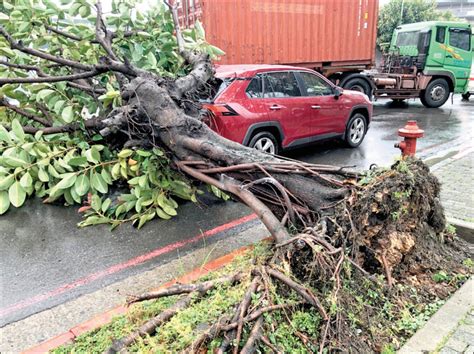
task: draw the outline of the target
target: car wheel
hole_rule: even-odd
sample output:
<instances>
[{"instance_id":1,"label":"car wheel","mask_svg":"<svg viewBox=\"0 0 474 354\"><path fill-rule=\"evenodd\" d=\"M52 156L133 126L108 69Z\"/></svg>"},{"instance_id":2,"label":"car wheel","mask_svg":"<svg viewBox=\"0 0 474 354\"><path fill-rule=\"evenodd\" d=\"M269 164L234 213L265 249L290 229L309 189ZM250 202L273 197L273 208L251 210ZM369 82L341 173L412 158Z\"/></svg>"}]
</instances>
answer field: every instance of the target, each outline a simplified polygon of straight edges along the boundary
<instances>
[{"instance_id":1,"label":"car wheel","mask_svg":"<svg viewBox=\"0 0 474 354\"><path fill-rule=\"evenodd\" d=\"M446 102L449 97L450 92L448 82L444 79L440 78L434 80L429 83L425 90L421 92L420 99L423 105L429 108L436 108L442 106Z\"/></svg>"},{"instance_id":2,"label":"car wheel","mask_svg":"<svg viewBox=\"0 0 474 354\"><path fill-rule=\"evenodd\" d=\"M368 82L365 80L361 78L353 78L355 79L351 79L344 84L343 88L350 90L361 92L365 94L370 98L371 98L371 88Z\"/></svg>"},{"instance_id":3,"label":"car wheel","mask_svg":"<svg viewBox=\"0 0 474 354\"><path fill-rule=\"evenodd\" d=\"M268 132L259 132L253 136L249 143L249 147L253 148L260 151L271 154L278 154L278 144L276 139L274 135Z\"/></svg>"},{"instance_id":4,"label":"car wheel","mask_svg":"<svg viewBox=\"0 0 474 354\"><path fill-rule=\"evenodd\" d=\"M357 113L352 116L347 125L345 136L345 140L348 146L354 148L359 146L362 142L364 138L367 131L367 123L364 115L360 113Z\"/></svg>"}]
</instances>

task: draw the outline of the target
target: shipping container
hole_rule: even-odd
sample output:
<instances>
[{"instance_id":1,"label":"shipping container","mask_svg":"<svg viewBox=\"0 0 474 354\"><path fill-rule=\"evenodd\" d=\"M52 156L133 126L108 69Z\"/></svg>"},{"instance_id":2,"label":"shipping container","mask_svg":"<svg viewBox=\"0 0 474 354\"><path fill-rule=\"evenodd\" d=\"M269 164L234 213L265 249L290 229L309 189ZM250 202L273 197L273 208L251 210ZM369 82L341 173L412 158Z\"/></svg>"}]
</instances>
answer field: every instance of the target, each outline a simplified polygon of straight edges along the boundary
<instances>
[{"instance_id":1,"label":"shipping container","mask_svg":"<svg viewBox=\"0 0 474 354\"><path fill-rule=\"evenodd\" d=\"M184 27L190 27L198 18L203 24L208 42L227 52L218 63L222 64L289 64L315 68L329 76L333 72L368 68L374 64L375 56L376 25L378 9L378 0L182 0L179 4L179 12L181 23Z\"/></svg>"}]
</instances>

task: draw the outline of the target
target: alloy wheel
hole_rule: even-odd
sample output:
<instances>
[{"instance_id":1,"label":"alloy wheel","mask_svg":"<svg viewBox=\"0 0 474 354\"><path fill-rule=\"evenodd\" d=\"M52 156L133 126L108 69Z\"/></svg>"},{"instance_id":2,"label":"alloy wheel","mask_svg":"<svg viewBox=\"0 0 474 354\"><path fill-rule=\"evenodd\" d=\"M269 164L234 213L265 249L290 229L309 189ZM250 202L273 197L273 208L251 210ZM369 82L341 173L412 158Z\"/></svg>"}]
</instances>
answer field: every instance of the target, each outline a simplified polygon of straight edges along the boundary
<instances>
[{"instance_id":1,"label":"alloy wheel","mask_svg":"<svg viewBox=\"0 0 474 354\"><path fill-rule=\"evenodd\" d=\"M352 123L350 126L349 131L350 139L353 144L357 144L363 139L365 130L365 123L363 119L361 118L356 118Z\"/></svg>"},{"instance_id":2,"label":"alloy wheel","mask_svg":"<svg viewBox=\"0 0 474 354\"><path fill-rule=\"evenodd\" d=\"M271 154L275 154L276 148L273 142L270 138L264 137L262 137L256 141L253 147L257 150L267 153Z\"/></svg>"}]
</instances>

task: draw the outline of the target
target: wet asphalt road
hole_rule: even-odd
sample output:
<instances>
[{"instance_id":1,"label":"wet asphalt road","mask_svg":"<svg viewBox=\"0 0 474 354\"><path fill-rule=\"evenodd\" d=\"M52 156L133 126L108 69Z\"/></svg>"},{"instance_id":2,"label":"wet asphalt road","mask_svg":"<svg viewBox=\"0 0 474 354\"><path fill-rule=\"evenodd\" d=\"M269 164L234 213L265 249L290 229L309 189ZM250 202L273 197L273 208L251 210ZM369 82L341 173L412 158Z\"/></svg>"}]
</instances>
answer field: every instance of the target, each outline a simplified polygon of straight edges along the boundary
<instances>
[{"instance_id":1,"label":"wet asphalt road","mask_svg":"<svg viewBox=\"0 0 474 354\"><path fill-rule=\"evenodd\" d=\"M1 242L0 257L0 327L100 288L129 276L154 267L200 246L205 242L212 243L230 237L241 229L252 227L257 221L251 220L194 243L184 244L188 240L207 230L250 214L247 208L235 202L224 203L207 197L198 210L193 204L182 205L178 218L168 221L153 221L138 232L128 224L110 232L102 226L79 229L74 225L81 220L75 209L44 205L39 200L30 200L25 207L11 211L0 218L0 238ZM396 106L385 100L375 103L374 117L366 139L358 149L348 149L338 142L332 142L311 146L285 153L289 157L309 162L367 168L372 164L389 165L400 152L392 146L398 139L396 131L411 119L416 119L420 127L425 130L425 138L420 140L418 145L421 157L441 152L453 144L471 139L474 132L474 101L462 102L456 97L453 104L449 103L439 109L426 109L417 100ZM134 266L124 267L109 273L110 268L155 250L161 249L177 242L182 242L183 246Z\"/></svg>"}]
</instances>

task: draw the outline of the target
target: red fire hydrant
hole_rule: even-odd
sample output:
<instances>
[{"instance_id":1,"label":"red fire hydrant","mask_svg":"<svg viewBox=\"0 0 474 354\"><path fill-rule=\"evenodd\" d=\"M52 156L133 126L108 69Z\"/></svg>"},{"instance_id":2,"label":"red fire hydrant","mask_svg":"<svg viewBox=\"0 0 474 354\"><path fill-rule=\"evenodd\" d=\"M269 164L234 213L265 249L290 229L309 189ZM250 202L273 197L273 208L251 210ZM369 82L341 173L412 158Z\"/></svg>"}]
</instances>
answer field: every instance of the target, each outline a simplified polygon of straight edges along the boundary
<instances>
[{"instance_id":1,"label":"red fire hydrant","mask_svg":"<svg viewBox=\"0 0 474 354\"><path fill-rule=\"evenodd\" d=\"M407 122L405 127L398 130L398 135L405 140L395 144L395 147L400 149L402 153L402 157L414 156L416 151L416 143L417 139L424 136L424 130L419 128L416 121L412 120Z\"/></svg>"}]
</instances>

